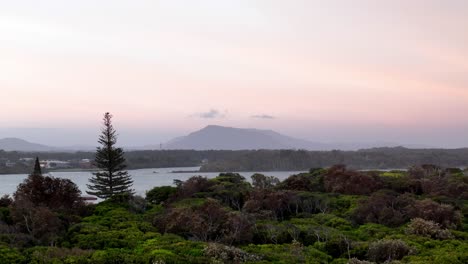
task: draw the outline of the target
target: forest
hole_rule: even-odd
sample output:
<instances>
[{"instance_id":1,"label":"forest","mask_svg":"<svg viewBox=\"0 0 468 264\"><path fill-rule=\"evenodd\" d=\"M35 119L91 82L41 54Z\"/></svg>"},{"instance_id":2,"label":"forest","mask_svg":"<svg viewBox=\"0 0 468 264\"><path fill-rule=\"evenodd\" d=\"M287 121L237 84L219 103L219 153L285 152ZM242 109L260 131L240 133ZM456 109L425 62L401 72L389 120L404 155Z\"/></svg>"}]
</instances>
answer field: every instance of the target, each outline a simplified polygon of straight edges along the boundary
<instances>
[{"instance_id":1,"label":"forest","mask_svg":"<svg viewBox=\"0 0 468 264\"><path fill-rule=\"evenodd\" d=\"M443 167L458 167L463 168L468 166L468 149L410 149L399 147L395 148L383 148L367 149L356 151L316 151L294 150L246 150L242 151L212 150L201 151L189 150L161 150L129 151L125 152L126 163L129 169L172 167L191 167L200 166L202 172L243 171L296 171L307 170L312 167L329 167L335 164L347 164L349 168L356 169L405 169L413 165L434 164ZM76 166L81 159L94 159L94 152L61 153L57 152L40 153L8 152L0 150L0 174L29 173L32 163L22 163L19 159L27 157L31 158L39 156L45 159L69 161ZM1 160L15 162L14 166L7 167Z\"/></svg>"},{"instance_id":2,"label":"forest","mask_svg":"<svg viewBox=\"0 0 468 264\"><path fill-rule=\"evenodd\" d=\"M187 181L176 181L173 186L160 186L150 189L144 197L129 195L115 195L96 204L85 202L77 186L70 180L50 177L34 172L20 185L12 197L5 196L0 199L0 263L237 263L448 263L468 263L468 178L465 171L455 168L443 168L433 165L411 166L407 171L357 171L340 164L331 167L311 169L306 173L291 176L283 181L267 175L253 174L251 183L237 173L223 173L211 179L195 175Z\"/></svg>"}]
</instances>

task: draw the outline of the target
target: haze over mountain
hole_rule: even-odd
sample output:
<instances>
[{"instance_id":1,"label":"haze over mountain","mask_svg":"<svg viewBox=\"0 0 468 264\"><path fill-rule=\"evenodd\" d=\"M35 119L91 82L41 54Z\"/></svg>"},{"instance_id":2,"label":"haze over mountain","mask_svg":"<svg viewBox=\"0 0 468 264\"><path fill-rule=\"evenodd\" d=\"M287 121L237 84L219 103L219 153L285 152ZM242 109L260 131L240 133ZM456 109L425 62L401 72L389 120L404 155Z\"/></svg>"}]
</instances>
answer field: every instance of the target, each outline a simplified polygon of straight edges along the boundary
<instances>
[{"instance_id":1,"label":"haze over mountain","mask_svg":"<svg viewBox=\"0 0 468 264\"><path fill-rule=\"evenodd\" d=\"M335 149L348 150L355 150L363 148L382 147L395 147L399 144L387 142L363 143L327 143L315 142L286 136L271 130L265 130L238 128L210 125L200 130L193 132L186 136L176 138L163 145L163 149L172 149L217 150L230 150L265 149L295 149L318 150L331 150ZM424 146L412 146L415 147L426 147Z\"/></svg>"},{"instance_id":2,"label":"haze over mountain","mask_svg":"<svg viewBox=\"0 0 468 264\"><path fill-rule=\"evenodd\" d=\"M433 148L425 145L409 144L404 145L392 142L338 142L328 143L318 142L290 137L271 130L266 130L247 128L238 128L215 125L209 125L202 129L194 132L186 136L178 137L162 145L149 143L145 145L126 145L122 146L126 151L145 150L172 149L214 150L244 150L267 149L294 149L317 150L355 150L379 147L394 147L401 146L409 148ZM95 151L95 146L90 145L78 144L66 146L51 146L43 144L34 143L23 139L10 137L8 138L0 139L0 150L10 151L31 152L70 152L83 151L90 152Z\"/></svg>"},{"instance_id":3,"label":"haze over mountain","mask_svg":"<svg viewBox=\"0 0 468 264\"><path fill-rule=\"evenodd\" d=\"M5 139L0 139L0 150L9 151L20 151L24 152L31 151L44 152L57 151L58 149L54 147L44 145L35 143L29 142L25 140L17 138L3 138Z\"/></svg>"}]
</instances>

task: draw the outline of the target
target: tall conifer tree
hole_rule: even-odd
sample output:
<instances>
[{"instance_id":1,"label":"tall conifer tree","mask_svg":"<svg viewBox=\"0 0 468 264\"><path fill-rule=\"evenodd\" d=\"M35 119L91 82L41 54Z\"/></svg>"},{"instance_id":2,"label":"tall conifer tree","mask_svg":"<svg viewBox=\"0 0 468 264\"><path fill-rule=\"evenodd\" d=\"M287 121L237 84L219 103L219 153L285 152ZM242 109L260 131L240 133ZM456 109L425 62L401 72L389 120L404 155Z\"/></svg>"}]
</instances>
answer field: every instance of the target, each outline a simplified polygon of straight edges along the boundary
<instances>
[{"instance_id":1,"label":"tall conifer tree","mask_svg":"<svg viewBox=\"0 0 468 264\"><path fill-rule=\"evenodd\" d=\"M42 175L42 172L40 164L39 159L40 158L36 157L34 168L32 175Z\"/></svg>"},{"instance_id":2,"label":"tall conifer tree","mask_svg":"<svg viewBox=\"0 0 468 264\"><path fill-rule=\"evenodd\" d=\"M87 193L104 199L120 194L133 194L133 190L131 189L133 181L127 171L125 171L126 166L123 149L115 147L117 140L117 135L112 123L112 115L108 112L104 114L103 123L103 127L98 141L101 146L97 147L95 158L95 163L99 170L98 172L93 173L93 177L89 179L88 189Z\"/></svg>"}]
</instances>

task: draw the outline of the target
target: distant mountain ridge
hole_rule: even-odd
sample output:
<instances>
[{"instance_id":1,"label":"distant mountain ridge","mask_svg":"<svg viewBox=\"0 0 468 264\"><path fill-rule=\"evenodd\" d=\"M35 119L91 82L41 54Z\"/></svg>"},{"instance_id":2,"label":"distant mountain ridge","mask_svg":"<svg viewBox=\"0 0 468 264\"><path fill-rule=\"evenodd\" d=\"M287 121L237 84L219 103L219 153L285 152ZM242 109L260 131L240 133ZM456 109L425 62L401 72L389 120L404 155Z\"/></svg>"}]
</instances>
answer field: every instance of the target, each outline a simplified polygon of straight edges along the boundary
<instances>
[{"instance_id":1,"label":"distant mountain ridge","mask_svg":"<svg viewBox=\"0 0 468 264\"><path fill-rule=\"evenodd\" d=\"M266 130L247 128L239 128L210 125L202 129L194 132L186 136L178 137L170 141L163 145L163 149L182 149L205 150L244 150L267 149L294 149L317 150L332 150L336 149L343 150L355 150L379 147L395 147L402 146L396 143L386 142L363 143L365 142L345 143L329 143L315 142L307 140L290 137L271 130ZM430 148L427 146L419 145L420 148Z\"/></svg>"},{"instance_id":2,"label":"distant mountain ridge","mask_svg":"<svg viewBox=\"0 0 468 264\"><path fill-rule=\"evenodd\" d=\"M323 143L290 137L271 130L266 130L247 128L239 128L210 125L202 129L194 132L186 136L178 137L162 145L163 149L200 150L246 150L269 149L297 149L327 151L330 150L352 150L369 149L383 147L397 147L402 146L395 143L383 142L365 143L361 142L347 143ZM91 152L95 151L95 146L79 145L64 146L57 147L34 143L18 138L11 137L0 139L0 150L8 151L31 152L75 152L80 151ZM126 151L147 150L160 150L161 146L157 145L133 146L122 146ZM419 149L438 148L421 145L402 145L407 148Z\"/></svg>"},{"instance_id":3,"label":"distant mountain ridge","mask_svg":"<svg viewBox=\"0 0 468 264\"><path fill-rule=\"evenodd\" d=\"M247 129L211 125L183 137L176 138L163 145L163 149L183 149L206 150L212 149L215 150L235 150L258 149L278 149L301 148L324 148L325 146L319 143L315 143L289 137L282 135L271 130Z\"/></svg>"},{"instance_id":4,"label":"distant mountain ridge","mask_svg":"<svg viewBox=\"0 0 468 264\"><path fill-rule=\"evenodd\" d=\"M30 142L22 139L16 138L2 138L4 139L0 139L0 150L9 151L14 151L27 152L31 151L44 152L58 151L58 149L54 147L44 145Z\"/></svg>"},{"instance_id":5,"label":"distant mountain ridge","mask_svg":"<svg viewBox=\"0 0 468 264\"><path fill-rule=\"evenodd\" d=\"M342 143L330 144L299 139L287 136L271 130L265 130L246 128L236 128L213 125L209 125L203 129L193 132L186 136L176 138L163 145L163 149L183 149L206 150L244 150L267 149L294 149L317 150L331 150L335 149L346 150L357 150L362 148L383 147L394 147L399 145L392 143Z\"/></svg>"}]
</instances>

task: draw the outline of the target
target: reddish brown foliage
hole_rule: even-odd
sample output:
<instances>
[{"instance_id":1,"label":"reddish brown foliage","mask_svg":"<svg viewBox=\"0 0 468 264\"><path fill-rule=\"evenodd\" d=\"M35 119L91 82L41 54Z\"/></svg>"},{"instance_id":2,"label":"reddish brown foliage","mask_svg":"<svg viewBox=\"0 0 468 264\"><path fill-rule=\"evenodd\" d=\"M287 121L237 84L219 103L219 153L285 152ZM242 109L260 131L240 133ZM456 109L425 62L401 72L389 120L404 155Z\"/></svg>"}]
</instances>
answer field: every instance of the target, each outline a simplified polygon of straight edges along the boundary
<instances>
[{"instance_id":1,"label":"reddish brown foliage","mask_svg":"<svg viewBox=\"0 0 468 264\"><path fill-rule=\"evenodd\" d=\"M194 176L183 182L178 189L176 194L174 198L181 199L191 197L195 194L201 192L205 192L209 191L210 187L213 186L213 183L209 181L206 177L198 176Z\"/></svg>"},{"instance_id":2,"label":"reddish brown foliage","mask_svg":"<svg viewBox=\"0 0 468 264\"><path fill-rule=\"evenodd\" d=\"M30 200L19 198L14 201L11 207L11 211L13 220L20 229L20 230L45 244L49 244L53 245L58 237L59 233L64 230L64 226L61 220L57 216L56 214L46 207L34 205Z\"/></svg>"},{"instance_id":3,"label":"reddish brown foliage","mask_svg":"<svg viewBox=\"0 0 468 264\"><path fill-rule=\"evenodd\" d=\"M453 206L445 204L440 204L430 199L416 200L407 194L399 195L397 193L389 191L380 191L372 194L367 200L363 200L355 211L354 216L355 220L359 223L371 222L391 226L398 226L407 222L411 218L421 218L427 220L433 221L439 224L443 227L455 227L461 224L461 217L460 212L456 211Z\"/></svg>"},{"instance_id":4,"label":"reddish brown foliage","mask_svg":"<svg viewBox=\"0 0 468 264\"><path fill-rule=\"evenodd\" d=\"M363 195L372 193L380 188L381 184L376 176L350 170L347 170L345 166L338 165L331 168L329 170L324 176L324 182L325 188L327 192L335 192L344 194Z\"/></svg>"},{"instance_id":5,"label":"reddish brown foliage","mask_svg":"<svg viewBox=\"0 0 468 264\"><path fill-rule=\"evenodd\" d=\"M455 228L461 224L461 216L460 212L456 211L453 206L446 204L440 204L430 199L425 199L420 201L416 201L413 209L410 213L412 217L416 218L417 217L427 220L433 221L439 224L445 228Z\"/></svg>"},{"instance_id":6,"label":"reddish brown foliage","mask_svg":"<svg viewBox=\"0 0 468 264\"><path fill-rule=\"evenodd\" d=\"M412 207L414 203L414 199L407 195L398 195L397 193L390 191L380 191L375 193L374 193L366 200L361 201L354 213L354 219L361 224L368 222L372 222L389 226L398 226L409 220Z\"/></svg>"},{"instance_id":7,"label":"reddish brown foliage","mask_svg":"<svg viewBox=\"0 0 468 264\"><path fill-rule=\"evenodd\" d=\"M186 208L170 208L164 215L157 218L155 222L161 231L178 234L187 237L191 237L197 240L228 243L249 242L251 239L251 231L252 225L245 215L237 212L231 212L222 207L220 203L213 199L207 199L204 205Z\"/></svg>"},{"instance_id":8,"label":"reddish brown foliage","mask_svg":"<svg viewBox=\"0 0 468 264\"><path fill-rule=\"evenodd\" d=\"M249 199L245 204L243 210L249 213L253 213L258 214L265 216L272 216L277 219L284 219L288 216L293 212L295 207L294 205L297 204L297 196L293 192L287 191L276 191L259 190L255 191L251 191Z\"/></svg>"},{"instance_id":9,"label":"reddish brown foliage","mask_svg":"<svg viewBox=\"0 0 468 264\"><path fill-rule=\"evenodd\" d=\"M70 212L82 206L83 202L81 198L81 192L77 186L71 180L38 175L30 175L24 182L19 185L17 190L14 195L15 200L29 200L34 206L43 206L56 211L63 211Z\"/></svg>"}]
</instances>

